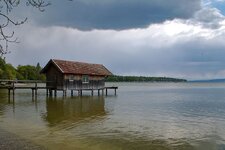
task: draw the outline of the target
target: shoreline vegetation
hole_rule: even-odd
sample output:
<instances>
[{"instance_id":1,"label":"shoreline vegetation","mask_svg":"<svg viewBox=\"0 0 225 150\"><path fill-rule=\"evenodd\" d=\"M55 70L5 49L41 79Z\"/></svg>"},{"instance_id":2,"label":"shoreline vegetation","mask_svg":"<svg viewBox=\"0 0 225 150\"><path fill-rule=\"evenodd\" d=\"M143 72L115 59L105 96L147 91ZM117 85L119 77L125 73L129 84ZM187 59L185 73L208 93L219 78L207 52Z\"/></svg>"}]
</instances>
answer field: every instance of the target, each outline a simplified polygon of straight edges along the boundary
<instances>
[{"instance_id":1,"label":"shoreline vegetation","mask_svg":"<svg viewBox=\"0 0 225 150\"><path fill-rule=\"evenodd\" d=\"M41 70L42 69L39 63L38 62L36 66L28 65L18 65L16 68L12 65L10 63L6 63L6 61L0 57L0 79L11 80L42 80L42 81L46 80L45 77L45 75L39 73Z\"/></svg>"},{"instance_id":2,"label":"shoreline vegetation","mask_svg":"<svg viewBox=\"0 0 225 150\"><path fill-rule=\"evenodd\" d=\"M138 76L126 76L114 75L112 76L108 76L110 77L106 78L106 82L187 82L187 80L185 79L172 78L168 77L154 77Z\"/></svg>"},{"instance_id":3,"label":"shoreline vegetation","mask_svg":"<svg viewBox=\"0 0 225 150\"><path fill-rule=\"evenodd\" d=\"M23 65L25 66L20 65L15 68L14 66L6 62L4 59L0 58L0 79L13 80L40 80L44 81L46 80L45 75L41 74L40 73L40 72L42 68L38 62L36 66L28 65ZM172 78L168 77L155 77L137 76L128 76L114 75L106 78L105 82L187 82L187 80L183 79Z\"/></svg>"}]
</instances>

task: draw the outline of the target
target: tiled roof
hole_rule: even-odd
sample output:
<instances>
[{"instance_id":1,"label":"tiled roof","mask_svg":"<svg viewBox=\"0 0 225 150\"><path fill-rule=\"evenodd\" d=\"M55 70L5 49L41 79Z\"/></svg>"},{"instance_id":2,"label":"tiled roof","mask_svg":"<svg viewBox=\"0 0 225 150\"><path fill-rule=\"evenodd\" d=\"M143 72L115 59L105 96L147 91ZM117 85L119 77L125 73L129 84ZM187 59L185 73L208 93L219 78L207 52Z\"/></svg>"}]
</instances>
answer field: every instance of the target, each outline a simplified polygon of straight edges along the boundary
<instances>
[{"instance_id":1,"label":"tiled roof","mask_svg":"<svg viewBox=\"0 0 225 150\"><path fill-rule=\"evenodd\" d=\"M45 67L42 72L45 72L44 69L48 69L46 68L50 62L54 63L59 69L62 73L67 74L76 74L89 75L93 75L108 76L113 74L106 68L103 65L99 64L93 64L81 62L69 61L62 60L52 59Z\"/></svg>"}]
</instances>

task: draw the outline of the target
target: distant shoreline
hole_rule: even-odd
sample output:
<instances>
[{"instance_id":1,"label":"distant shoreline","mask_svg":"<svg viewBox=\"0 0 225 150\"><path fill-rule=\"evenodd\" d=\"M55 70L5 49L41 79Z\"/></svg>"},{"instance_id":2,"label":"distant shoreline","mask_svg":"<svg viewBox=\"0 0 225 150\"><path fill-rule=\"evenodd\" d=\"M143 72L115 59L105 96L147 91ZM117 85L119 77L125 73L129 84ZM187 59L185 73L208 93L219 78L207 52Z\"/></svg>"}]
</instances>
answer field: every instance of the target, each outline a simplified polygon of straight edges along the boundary
<instances>
[{"instance_id":1,"label":"distant shoreline","mask_svg":"<svg viewBox=\"0 0 225 150\"><path fill-rule=\"evenodd\" d=\"M194 82L192 83L197 82L205 82L218 83L225 82L225 79L211 79L207 80L191 80L187 82Z\"/></svg>"},{"instance_id":2,"label":"distant shoreline","mask_svg":"<svg viewBox=\"0 0 225 150\"><path fill-rule=\"evenodd\" d=\"M105 81L108 82L187 82L187 80L185 79L172 78L168 77L154 77L138 76L125 76L116 75L112 76L109 76L108 79L107 77Z\"/></svg>"}]
</instances>

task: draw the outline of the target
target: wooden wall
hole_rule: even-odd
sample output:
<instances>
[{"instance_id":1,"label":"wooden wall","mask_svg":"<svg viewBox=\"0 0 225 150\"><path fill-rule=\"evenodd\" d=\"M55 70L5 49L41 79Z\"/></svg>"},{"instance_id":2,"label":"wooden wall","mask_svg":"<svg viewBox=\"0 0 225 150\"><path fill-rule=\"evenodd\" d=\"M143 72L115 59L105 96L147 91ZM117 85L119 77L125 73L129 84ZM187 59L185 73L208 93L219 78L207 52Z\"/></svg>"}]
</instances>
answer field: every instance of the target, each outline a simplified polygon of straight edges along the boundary
<instances>
[{"instance_id":1,"label":"wooden wall","mask_svg":"<svg viewBox=\"0 0 225 150\"><path fill-rule=\"evenodd\" d=\"M81 89L100 89L105 87L105 85L104 76L89 76L89 82L87 83L83 83L82 80L82 75L76 75L66 74L68 75L64 75L64 87L66 87L66 89L72 89L76 90Z\"/></svg>"},{"instance_id":2,"label":"wooden wall","mask_svg":"<svg viewBox=\"0 0 225 150\"><path fill-rule=\"evenodd\" d=\"M55 66L51 65L48 70L46 74L47 86L47 87L51 87L59 89L63 88L64 81L63 80L63 75Z\"/></svg>"},{"instance_id":3,"label":"wooden wall","mask_svg":"<svg viewBox=\"0 0 225 150\"><path fill-rule=\"evenodd\" d=\"M59 90L69 90L90 89L100 89L105 87L105 85L104 76L88 76L89 80L89 82L85 83L82 80L82 75L66 74L62 74L58 69L58 68L53 65L51 65L48 69L47 73L46 74L47 83L47 87L55 88Z\"/></svg>"}]
</instances>

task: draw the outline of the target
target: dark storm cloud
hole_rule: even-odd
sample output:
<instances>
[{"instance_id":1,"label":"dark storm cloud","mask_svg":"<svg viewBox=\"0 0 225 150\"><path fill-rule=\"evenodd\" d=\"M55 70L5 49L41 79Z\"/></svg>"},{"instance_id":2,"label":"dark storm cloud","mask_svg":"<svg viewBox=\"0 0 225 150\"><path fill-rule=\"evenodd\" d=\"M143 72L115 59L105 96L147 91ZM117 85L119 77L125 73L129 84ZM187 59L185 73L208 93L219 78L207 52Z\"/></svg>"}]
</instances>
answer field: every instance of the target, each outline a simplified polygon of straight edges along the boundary
<instances>
[{"instance_id":1,"label":"dark storm cloud","mask_svg":"<svg viewBox=\"0 0 225 150\"><path fill-rule=\"evenodd\" d=\"M71 2L67 1L56 0L52 1L52 5L48 7L44 13L34 15L35 21L43 25L54 25L67 26L71 27L85 30L94 29L117 29L140 28L145 27L152 23L159 23L168 20L176 18L180 18L185 19L192 17L195 12L201 9L201 0L137 0L75 0Z\"/></svg>"}]
</instances>

